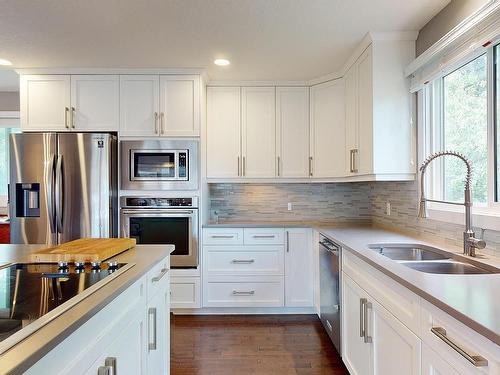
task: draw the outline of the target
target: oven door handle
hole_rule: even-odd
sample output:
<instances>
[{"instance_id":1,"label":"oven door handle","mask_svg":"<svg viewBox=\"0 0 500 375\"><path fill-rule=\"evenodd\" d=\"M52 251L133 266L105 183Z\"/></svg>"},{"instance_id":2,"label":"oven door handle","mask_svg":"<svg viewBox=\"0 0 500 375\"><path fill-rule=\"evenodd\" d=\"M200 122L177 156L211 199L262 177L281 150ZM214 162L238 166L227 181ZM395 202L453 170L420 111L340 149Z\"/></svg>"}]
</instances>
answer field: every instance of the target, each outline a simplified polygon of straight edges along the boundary
<instances>
[{"instance_id":1,"label":"oven door handle","mask_svg":"<svg viewBox=\"0 0 500 375\"><path fill-rule=\"evenodd\" d=\"M160 216L172 216L182 214L182 215L186 215L186 214L190 215L194 214L194 210L187 210L167 209L163 210L147 209L138 210L122 209L121 213L125 215L129 215Z\"/></svg>"}]
</instances>

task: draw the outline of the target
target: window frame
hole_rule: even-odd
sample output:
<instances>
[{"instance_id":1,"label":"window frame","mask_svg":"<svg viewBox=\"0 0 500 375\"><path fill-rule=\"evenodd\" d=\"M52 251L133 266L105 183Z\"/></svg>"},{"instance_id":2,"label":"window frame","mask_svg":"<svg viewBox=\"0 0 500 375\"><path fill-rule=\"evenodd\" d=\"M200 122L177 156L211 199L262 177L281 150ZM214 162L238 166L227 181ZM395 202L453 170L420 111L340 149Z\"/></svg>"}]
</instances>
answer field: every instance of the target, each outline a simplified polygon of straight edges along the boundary
<instances>
[{"instance_id":1,"label":"window frame","mask_svg":"<svg viewBox=\"0 0 500 375\"><path fill-rule=\"evenodd\" d=\"M474 205L472 209L474 218L474 224L483 228L489 229L500 230L500 193L495 202L497 191L496 161L500 156L500 146L496 151L496 136L500 129L496 129L496 117L500 115L500 109L496 110L495 95L500 95L500 92L495 93L495 82L494 49L500 45L498 40L486 48L470 53L453 65L443 68L439 77L430 82L426 83L418 93L418 100L422 102L419 106L419 129L420 135L419 160L420 164L431 153L442 150L442 141L444 129L444 109L443 105L444 97L444 78L449 74L461 68L482 55L486 55L487 68L487 205ZM431 219L459 224L464 224L464 207L433 202L428 202L428 212ZM444 177L442 173L445 159L441 159L433 162L433 167L426 176L425 187L428 196L440 200L444 195L443 185Z\"/></svg>"}]
</instances>

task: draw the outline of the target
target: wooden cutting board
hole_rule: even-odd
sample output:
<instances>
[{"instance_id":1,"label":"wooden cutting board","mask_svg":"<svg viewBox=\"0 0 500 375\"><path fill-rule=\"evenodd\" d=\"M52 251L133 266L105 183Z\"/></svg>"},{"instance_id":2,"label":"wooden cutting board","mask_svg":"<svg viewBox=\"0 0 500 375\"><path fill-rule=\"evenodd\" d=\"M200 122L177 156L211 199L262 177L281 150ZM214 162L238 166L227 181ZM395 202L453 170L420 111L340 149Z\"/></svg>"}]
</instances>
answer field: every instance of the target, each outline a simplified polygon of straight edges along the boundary
<instances>
[{"instance_id":1,"label":"wooden cutting board","mask_svg":"<svg viewBox=\"0 0 500 375\"><path fill-rule=\"evenodd\" d=\"M39 250L31 254L32 261L37 262L45 262L50 263L62 261L71 262L84 262L103 261L129 249L136 245L136 240L129 238L84 238L72 241L53 247Z\"/></svg>"}]
</instances>

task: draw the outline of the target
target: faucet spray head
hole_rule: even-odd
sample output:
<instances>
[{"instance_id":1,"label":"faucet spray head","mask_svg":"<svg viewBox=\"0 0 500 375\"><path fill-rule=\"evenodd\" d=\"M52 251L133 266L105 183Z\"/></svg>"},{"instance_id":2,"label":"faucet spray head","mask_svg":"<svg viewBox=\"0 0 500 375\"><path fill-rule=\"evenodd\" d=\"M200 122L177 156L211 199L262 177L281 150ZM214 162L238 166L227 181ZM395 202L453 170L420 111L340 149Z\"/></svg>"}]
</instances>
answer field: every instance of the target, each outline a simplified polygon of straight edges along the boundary
<instances>
[{"instance_id":1,"label":"faucet spray head","mask_svg":"<svg viewBox=\"0 0 500 375\"><path fill-rule=\"evenodd\" d=\"M419 203L418 217L421 218L427 218L427 214L426 203L425 199L422 198Z\"/></svg>"}]
</instances>

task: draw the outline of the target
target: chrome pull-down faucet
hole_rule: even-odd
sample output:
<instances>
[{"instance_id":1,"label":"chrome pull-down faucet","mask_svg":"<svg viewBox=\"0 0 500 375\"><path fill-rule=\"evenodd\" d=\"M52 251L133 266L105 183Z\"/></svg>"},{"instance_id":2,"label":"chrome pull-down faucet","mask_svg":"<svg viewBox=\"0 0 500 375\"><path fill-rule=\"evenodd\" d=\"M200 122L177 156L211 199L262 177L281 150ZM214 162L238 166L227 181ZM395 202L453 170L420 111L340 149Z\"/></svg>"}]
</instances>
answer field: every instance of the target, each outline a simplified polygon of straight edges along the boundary
<instances>
[{"instance_id":1,"label":"chrome pull-down faucet","mask_svg":"<svg viewBox=\"0 0 500 375\"><path fill-rule=\"evenodd\" d=\"M472 169L471 163L463 154L452 151L442 151L430 155L422 164L420 168L421 173L420 180L420 197L418 217L423 218L427 218L426 205L426 201L465 206L465 230L463 233L463 253L474 258L476 255L476 249L481 249L485 248L486 244L485 240L475 238L475 234L473 230L471 210L472 204L471 191ZM427 167L433 160L445 156L455 156L464 162L467 170L466 174L464 192L464 202L462 203L439 200L429 199L425 197L424 182L424 175Z\"/></svg>"}]
</instances>

